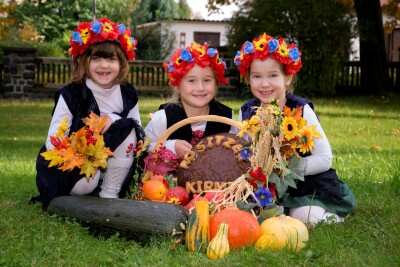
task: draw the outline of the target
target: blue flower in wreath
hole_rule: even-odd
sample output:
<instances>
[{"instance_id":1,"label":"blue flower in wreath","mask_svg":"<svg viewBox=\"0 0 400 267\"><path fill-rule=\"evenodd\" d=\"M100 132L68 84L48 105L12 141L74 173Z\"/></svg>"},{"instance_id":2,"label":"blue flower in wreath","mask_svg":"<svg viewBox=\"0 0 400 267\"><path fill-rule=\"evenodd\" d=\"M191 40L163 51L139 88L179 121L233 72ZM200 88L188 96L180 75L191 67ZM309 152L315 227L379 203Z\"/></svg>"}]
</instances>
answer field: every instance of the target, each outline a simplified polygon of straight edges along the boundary
<instances>
[{"instance_id":1,"label":"blue flower in wreath","mask_svg":"<svg viewBox=\"0 0 400 267\"><path fill-rule=\"evenodd\" d=\"M216 49L212 48L208 48L207 50L207 54L211 57L214 57L218 52Z\"/></svg>"},{"instance_id":2,"label":"blue flower in wreath","mask_svg":"<svg viewBox=\"0 0 400 267\"><path fill-rule=\"evenodd\" d=\"M269 41L268 44L269 53L273 53L274 52L278 49L279 45L279 44L278 40L274 39L273 39Z\"/></svg>"},{"instance_id":3,"label":"blue flower in wreath","mask_svg":"<svg viewBox=\"0 0 400 267\"><path fill-rule=\"evenodd\" d=\"M243 52L244 50L244 54L247 54L254 53L254 49L255 49L253 44L251 42L247 41L246 40L244 47Z\"/></svg>"},{"instance_id":4,"label":"blue flower in wreath","mask_svg":"<svg viewBox=\"0 0 400 267\"><path fill-rule=\"evenodd\" d=\"M194 60L191 53L187 49L183 49L181 52L180 57L183 61L190 62Z\"/></svg>"},{"instance_id":5,"label":"blue flower in wreath","mask_svg":"<svg viewBox=\"0 0 400 267\"><path fill-rule=\"evenodd\" d=\"M266 188L263 187L259 187L259 189L253 194L256 196L262 207L265 207L271 204L273 201L272 195L267 186Z\"/></svg>"},{"instance_id":6,"label":"blue flower in wreath","mask_svg":"<svg viewBox=\"0 0 400 267\"><path fill-rule=\"evenodd\" d=\"M240 153L240 157L245 160L246 160L250 158L252 153L251 154L251 150L250 147L245 147L241 149Z\"/></svg>"},{"instance_id":7,"label":"blue flower in wreath","mask_svg":"<svg viewBox=\"0 0 400 267\"><path fill-rule=\"evenodd\" d=\"M289 56L293 61L297 62L299 60L300 56L299 51L297 47L290 49L289 52Z\"/></svg>"}]
</instances>

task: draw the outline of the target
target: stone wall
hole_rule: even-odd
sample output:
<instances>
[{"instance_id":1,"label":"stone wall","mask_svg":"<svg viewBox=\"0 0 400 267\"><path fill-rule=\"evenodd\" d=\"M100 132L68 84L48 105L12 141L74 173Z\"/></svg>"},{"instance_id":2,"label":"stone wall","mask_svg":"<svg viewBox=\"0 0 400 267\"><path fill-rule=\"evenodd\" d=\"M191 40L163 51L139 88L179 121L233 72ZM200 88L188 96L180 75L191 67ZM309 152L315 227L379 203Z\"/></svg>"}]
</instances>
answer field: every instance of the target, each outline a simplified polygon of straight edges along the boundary
<instances>
[{"instance_id":1,"label":"stone wall","mask_svg":"<svg viewBox=\"0 0 400 267\"><path fill-rule=\"evenodd\" d=\"M6 97L29 97L32 93L33 88L34 84L34 65L36 48L28 47L1 47L4 52L3 61L4 74L3 79L3 92Z\"/></svg>"}]
</instances>

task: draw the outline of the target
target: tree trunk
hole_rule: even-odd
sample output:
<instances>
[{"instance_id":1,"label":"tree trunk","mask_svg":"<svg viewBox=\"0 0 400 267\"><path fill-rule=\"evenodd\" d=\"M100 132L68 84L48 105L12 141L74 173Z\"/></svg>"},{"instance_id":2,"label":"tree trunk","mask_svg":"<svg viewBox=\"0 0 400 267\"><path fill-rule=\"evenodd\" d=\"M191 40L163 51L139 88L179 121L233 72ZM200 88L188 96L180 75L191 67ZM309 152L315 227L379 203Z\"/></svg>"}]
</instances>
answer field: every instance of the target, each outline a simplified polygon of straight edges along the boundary
<instances>
[{"instance_id":1,"label":"tree trunk","mask_svg":"<svg viewBox=\"0 0 400 267\"><path fill-rule=\"evenodd\" d=\"M361 81L361 93L366 94L383 94L390 91L392 86L390 82L387 60L385 48L383 23L380 2L379 0L355 0L355 8L357 13L360 42Z\"/></svg>"},{"instance_id":2,"label":"tree trunk","mask_svg":"<svg viewBox=\"0 0 400 267\"><path fill-rule=\"evenodd\" d=\"M94 227L115 230L124 234L133 235L138 234L161 235L173 235L182 233L188 214L184 207L174 204L151 201L144 201L125 199L106 199L102 198L85 196L81 197L77 196L62 196L55 198L51 201L47 210L51 214L56 214L63 217L75 218L80 222Z\"/></svg>"}]
</instances>

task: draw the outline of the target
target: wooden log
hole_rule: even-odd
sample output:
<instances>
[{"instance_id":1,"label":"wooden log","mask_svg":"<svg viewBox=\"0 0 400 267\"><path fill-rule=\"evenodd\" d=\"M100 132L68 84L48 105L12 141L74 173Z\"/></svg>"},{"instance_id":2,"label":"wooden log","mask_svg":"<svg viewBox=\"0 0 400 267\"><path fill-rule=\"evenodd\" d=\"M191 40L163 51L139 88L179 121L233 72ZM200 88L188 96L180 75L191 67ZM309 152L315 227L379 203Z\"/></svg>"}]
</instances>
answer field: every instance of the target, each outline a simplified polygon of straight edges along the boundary
<instances>
[{"instance_id":1,"label":"wooden log","mask_svg":"<svg viewBox=\"0 0 400 267\"><path fill-rule=\"evenodd\" d=\"M113 229L123 233L132 234L140 234L173 235L182 233L189 213L181 206L174 204L150 201L143 201L127 199L108 199L86 196L61 196L53 199L50 203L47 210L51 214L56 214L62 217L76 218L79 222L98 227L103 227L107 229Z\"/></svg>"}]
</instances>

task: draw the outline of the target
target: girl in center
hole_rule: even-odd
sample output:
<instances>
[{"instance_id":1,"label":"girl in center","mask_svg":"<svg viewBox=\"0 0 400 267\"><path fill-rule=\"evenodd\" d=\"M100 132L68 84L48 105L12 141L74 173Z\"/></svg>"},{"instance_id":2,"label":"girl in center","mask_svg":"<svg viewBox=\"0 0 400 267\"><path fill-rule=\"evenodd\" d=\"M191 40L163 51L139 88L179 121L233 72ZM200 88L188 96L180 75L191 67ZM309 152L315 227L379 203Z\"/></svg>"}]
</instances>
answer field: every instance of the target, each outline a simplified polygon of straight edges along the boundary
<instances>
[{"instance_id":1,"label":"girl in center","mask_svg":"<svg viewBox=\"0 0 400 267\"><path fill-rule=\"evenodd\" d=\"M165 130L174 124L187 118L204 115L215 115L233 118L233 113L232 109L215 100L216 93L219 85L227 84L227 80L224 76L226 65L220 58L218 51L207 44L202 45L192 41L192 44L185 49L179 48L176 50L168 63L163 63L168 72L169 84L173 87L174 94L169 102L160 106L159 110L153 114L151 119L145 130L151 141L149 146L149 150L153 150L156 143ZM182 159L185 154L200 138L211 135L224 132L228 132L237 133L236 128L230 126L222 123L205 121L198 123L184 126L174 132L163 145Z\"/></svg>"}]
</instances>

